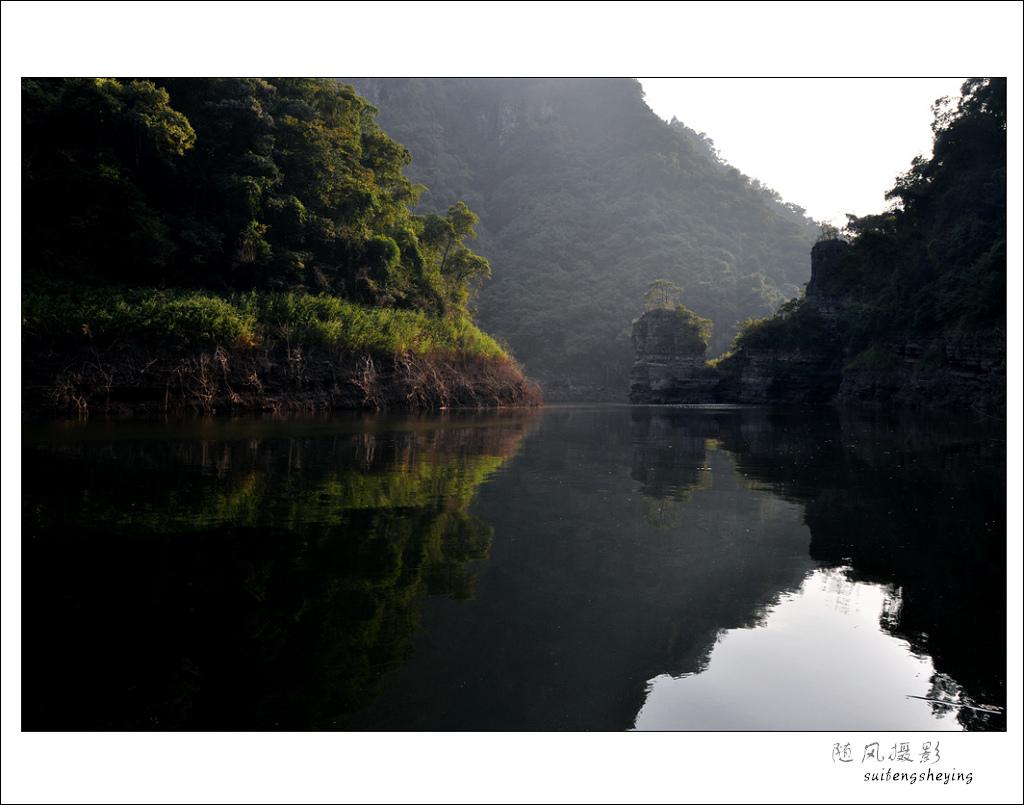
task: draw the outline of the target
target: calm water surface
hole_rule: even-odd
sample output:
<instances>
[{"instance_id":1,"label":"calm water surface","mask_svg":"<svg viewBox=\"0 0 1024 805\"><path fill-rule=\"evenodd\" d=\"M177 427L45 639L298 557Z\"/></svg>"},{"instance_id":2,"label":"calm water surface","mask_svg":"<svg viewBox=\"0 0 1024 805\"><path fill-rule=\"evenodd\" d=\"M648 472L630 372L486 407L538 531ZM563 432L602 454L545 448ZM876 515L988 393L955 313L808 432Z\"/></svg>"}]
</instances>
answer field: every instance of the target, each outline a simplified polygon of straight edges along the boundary
<instances>
[{"instance_id":1,"label":"calm water surface","mask_svg":"<svg viewBox=\"0 0 1024 805\"><path fill-rule=\"evenodd\" d=\"M1005 730L1006 680L1006 448L1004 423L988 420L795 410L553 406L539 411L37 424L23 427L23 729L32 730Z\"/></svg>"}]
</instances>

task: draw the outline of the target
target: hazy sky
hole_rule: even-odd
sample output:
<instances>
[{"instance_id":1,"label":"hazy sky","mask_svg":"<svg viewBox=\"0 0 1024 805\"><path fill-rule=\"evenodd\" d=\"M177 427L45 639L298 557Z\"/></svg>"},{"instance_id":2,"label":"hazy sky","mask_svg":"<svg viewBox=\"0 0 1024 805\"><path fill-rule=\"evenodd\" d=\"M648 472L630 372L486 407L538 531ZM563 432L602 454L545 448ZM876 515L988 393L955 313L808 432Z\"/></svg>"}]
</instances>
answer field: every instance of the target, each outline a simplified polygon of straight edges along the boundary
<instances>
[{"instance_id":1,"label":"hazy sky","mask_svg":"<svg viewBox=\"0 0 1024 805\"><path fill-rule=\"evenodd\" d=\"M785 200L805 207L812 219L845 225L845 213L862 215L880 212L886 205L883 194L892 187L896 176L908 169L914 156L931 152L932 103L941 96L958 97L964 78L846 79L641 78L647 104L666 121L675 116L687 126L712 138L722 158L745 174L777 190Z\"/></svg>"}]
</instances>

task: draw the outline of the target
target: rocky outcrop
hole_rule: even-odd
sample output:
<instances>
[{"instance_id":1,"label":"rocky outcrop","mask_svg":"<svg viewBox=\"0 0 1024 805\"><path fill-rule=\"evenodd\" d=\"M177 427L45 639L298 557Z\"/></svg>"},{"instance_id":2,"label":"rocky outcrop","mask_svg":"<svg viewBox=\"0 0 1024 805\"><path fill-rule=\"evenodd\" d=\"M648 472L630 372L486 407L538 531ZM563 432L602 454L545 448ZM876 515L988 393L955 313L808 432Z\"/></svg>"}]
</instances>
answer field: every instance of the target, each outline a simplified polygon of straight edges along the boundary
<instances>
[{"instance_id":1,"label":"rocky outcrop","mask_svg":"<svg viewBox=\"0 0 1024 805\"><path fill-rule=\"evenodd\" d=\"M826 403L830 401L838 389L841 379L840 355L834 350L789 349L785 350L752 349L744 351L737 378L724 371L716 391L716 401L723 403L762 404L777 404Z\"/></svg>"},{"instance_id":2,"label":"rocky outcrop","mask_svg":"<svg viewBox=\"0 0 1024 805\"><path fill-rule=\"evenodd\" d=\"M1006 411L1006 339L1003 331L970 332L948 329L926 336L919 334L898 335L855 356L846 351L835 326L850 302L839 281L848 244L840 240L818 242L812 250L812 277L805 298L813 310L801 310L816 317L815 337L793 337L794 320L787 320L789 342L771 348L744 346L712 368L705 361L705 350L692 325L667 310L649 311L634 324L632 341L637 357L630 376L630 401L636 403L681 404L727 403L750 404L824 403Z\"/></svg>"},{"instance_id":3,"label":"rocky outcrop","mask_svg":"<svg viewBox=\"0 0 1024 805\"><path fill-rule=\"evenodd\" d=\"M684 310L657 309L647 312L633 324L632 339L636 360L630 372L630 399L632 403L655 404L698 404L715 402L718 383L718 373L706 364L706 345L692 316Z\"/></svg>"},{"instance_id":4,"label":"rocky outcrop","mask_svg":"<svg viewBox=\"0 0 1024 805\"><path fill-rule=\"evenodd\" d=\"M830 376L821 376L822 388L830 387L829 400L844 404L898 405L907 407L1006 410L1006 341L1004 331L966 332L946 328L927 336L919 334L898 335L870 354L851 357L845 354L839 381L833 387ZM841 289L839 279L848 244L839 240L817 242L812 250L812 273L806 294L808 301L824 316L832 322L843 315L849 302L848 294Z\"/></svg>"},{"instance_id":5,"label":"rocky outcrop","mask_svg":"<svg viewBox=\"0 0 1024 805\"><path fill-rule=\"evenodd\" d=\"M833 321L843 312L848 301L847 294L840 290L838 282L843 259L849 247L847 242L839 239L819 241L813 246L811 252L811 277L806 287L806 297L820 313Z\"/></svg>"},{"instance_id":6,"label":"rocky outcrop","mask_svg":"<svg viewBox=\"0 0 1024 805\"><path fill-rule=\"evenodd\" d=\"M835 395L836 402L878 405L1002 411L1006 410L1006 346L1005 333L995 330L987 333L942 332L931 338L909 337L894 340L889 343L887 356L893 365L880 367L851 365L843 372L842 381Z\"/></svg>"}]
</instances>

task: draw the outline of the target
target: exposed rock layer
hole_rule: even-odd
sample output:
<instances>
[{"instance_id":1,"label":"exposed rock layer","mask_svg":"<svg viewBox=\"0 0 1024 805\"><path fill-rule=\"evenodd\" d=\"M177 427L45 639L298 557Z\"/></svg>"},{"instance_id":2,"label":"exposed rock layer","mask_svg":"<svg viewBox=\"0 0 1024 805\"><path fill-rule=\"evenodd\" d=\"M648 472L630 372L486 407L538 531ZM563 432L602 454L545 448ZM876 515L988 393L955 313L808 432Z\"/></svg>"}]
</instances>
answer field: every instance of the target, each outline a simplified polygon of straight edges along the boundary
<instances>
[{"instance_id":1,"label":"exposed rock layer","mask_svg":"<svg viewBox=\"0 0 1024 805\"><path fill-rule=\"evenodd\" d=\"M637 359L630 374L630 401L634 403L670 404L738 403L745 404L832 403L1006 411L1006 341L1004 331L969 332L947 329L926 337L919 334L896 335L875 356L874 364L846 353L837 332L832 340L800 348L778 349L741 349L729 362L716 369L707 365L704 346L695 344L670 311L649 311L634 323L633 343ZM812 278L807 287L807 300L833 325L844 313L847 300L834 283L848 244L838 241L818 242L812 251Z\"/></svg>"},{"instance_id":2,"label":"exposed rock layer","mask_svg":"<svg viewBox=\"0 0 1024 805\"><path fill-rule=\"evenodd\" d=\"M858 369L852 368L845 370L834 399L844 403L892 404L918 407L955 408L999 411L1006 409L1006 335L999 331L984 333L963 333L948 331L931 338L907 337L891 342L889 346L893 359L893 367Z\"/></svg>"},{"instance_id":3,"label":"exposed rock layer","mask_svg":"<svg viewBox=\"0 0 1024 805\"><path fill-rule=\"evenodd\" d=\"M658 404L681 402L697 404L715 402L719 374L707 364L705 343L700 339L696 325L686 316L669 309L656 309L646 313L633 324L632 341L637 359L630 373L630 401L635 403Z\"/></svg>"}]
</instances>

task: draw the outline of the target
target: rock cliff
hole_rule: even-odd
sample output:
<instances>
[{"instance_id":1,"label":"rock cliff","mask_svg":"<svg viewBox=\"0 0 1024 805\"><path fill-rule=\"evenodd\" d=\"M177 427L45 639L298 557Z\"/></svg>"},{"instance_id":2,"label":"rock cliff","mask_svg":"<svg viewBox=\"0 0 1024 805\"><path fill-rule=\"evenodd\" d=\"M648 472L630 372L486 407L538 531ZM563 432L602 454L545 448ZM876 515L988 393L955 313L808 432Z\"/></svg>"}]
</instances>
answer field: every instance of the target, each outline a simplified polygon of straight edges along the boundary
<instances>
[{"instance_id":1,"label":"rock cliff","mask_svg":"<svg viewBox=\"0 0 1024 805\"><path fill-rule=\"evenodd\" d=\"M927 335L897 332L887 342L853 355L840 337L838 325L848 313L849 298L838 281L848 243L835 240L816 243L811 253L811 279L807 287L805 305L798 309L805 322L799 326L792 315L789 328L779 324L774 344L741 347L713 366L707 364L704 344L694 334L693 327L667 309L648 312L634 323L632 340L637 360L630 373L630 401L634 403L667 404L739 403L744 404L828 403L1006 411L1006 340L1004 331L964 331L950 327ZM806 330L810 318L817 330Z\"/></svg>"},{"instance_id":2,"label":"rock cliff","mask_svg":"<svg viewBox=\"0 0 1024 805\"><path fill-rule=\"evenodd\" d=\"M892 365L884 368L848 366L843 373L835 398L837 402L848 403L994 411L1006 411L1006 348L1005 333L995 330L988 333L945 331L928 338L907 336L891 341L888 346Z\"/></svg>"},{"instance_id":3,"label":"rock cliff","mask_svg":"<svg viewBox=\"0 0 1024 805\"><path fill-rule=\"evenodd\" d=\"M743 352L741 362L735 375L725 370L720 375L715 397L715 402L751 404L827 403L833 398L840 384L841 374L839 355L829 348L815 349L792 348L788 349L750 349Z\"/></svg>"},{"instance_id":4,"label":"rock cliff","mask_svg":"<svg viewBox=\"0 0 1024 805\"><path fill-rule=\"evenodd\" d=\"M849 298L840 288L838 281L843 259L849 247L846 241L836 239L820 241L813 246L811 252L811 277L806 287L806 297L820 313L834 321L845 309Z\"/></svg>"},{"instance_id":5,"label":"rock cliff","mask_svg":"<svg viewBox=\"0 0 1024 805\"><path fill-rule=\"evenodd\" d=\"M637 358L630 372L630 401L634 403L654 404L677 403L698 404L715 402L719 374L707 364L706 354L707 346L700 336L698 326L684 310L656 309L647 312L634 323L632 331L632 343Z\"/></svg>"}]
</instances>

